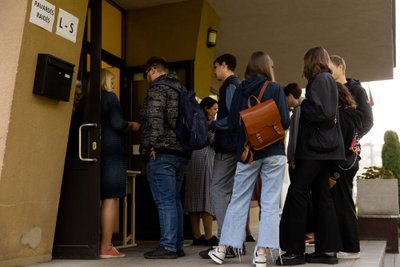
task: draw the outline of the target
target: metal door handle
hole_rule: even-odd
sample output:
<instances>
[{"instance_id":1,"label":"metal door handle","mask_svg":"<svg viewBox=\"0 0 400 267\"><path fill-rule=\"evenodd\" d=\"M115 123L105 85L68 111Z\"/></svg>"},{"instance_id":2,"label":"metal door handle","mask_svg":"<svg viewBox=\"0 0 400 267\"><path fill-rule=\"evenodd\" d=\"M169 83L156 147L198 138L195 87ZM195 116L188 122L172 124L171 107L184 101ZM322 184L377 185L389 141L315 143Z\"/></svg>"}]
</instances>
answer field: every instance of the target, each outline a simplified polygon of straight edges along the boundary
<instances>
[{"instance_id":1,"label":"metal door handle","mask_svg":"<svg viewBox=\"0 0 400 267\"><path fill-rule=\"evenodd\" d=\"M97 162L97 158L86 158L82 156L82 137L82 128L87 127L92 127L96 128L98 125L95 123L85 123L87 124L82 124L79 128L79 159L83 161L96 162Z\"/></svg>"}]
</instances>

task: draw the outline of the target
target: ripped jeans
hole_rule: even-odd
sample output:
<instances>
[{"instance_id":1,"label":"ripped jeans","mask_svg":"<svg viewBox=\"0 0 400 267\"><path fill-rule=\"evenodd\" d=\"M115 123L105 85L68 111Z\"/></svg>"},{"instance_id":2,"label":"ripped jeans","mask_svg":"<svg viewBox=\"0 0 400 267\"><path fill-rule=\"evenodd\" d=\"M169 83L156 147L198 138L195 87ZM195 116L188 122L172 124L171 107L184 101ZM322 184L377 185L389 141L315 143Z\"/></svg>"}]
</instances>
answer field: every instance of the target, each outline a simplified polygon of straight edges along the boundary
<instances>
[{"instance_id":1,"label":"ripped jeans","mask_svg":"<svg viewBox=\"0 0 400 267\"><path fill-rule=\"evenodd\" d=\"M241 248L244 241L246 224L251 198L258 174L261 172L262 187L260 200L261 212L261 219L259 225L259 234L257 240L257 247L265 247L275 249L279 248L279 224L280 220L279 213L279 206L286 164L286 157L283 155L276 155L260 159L249 164L238 162L234 179L234 185L231 200L227 210L222 228L222 232L219 244L232 246L234 248Z\"/></svg>"}]
</instances>

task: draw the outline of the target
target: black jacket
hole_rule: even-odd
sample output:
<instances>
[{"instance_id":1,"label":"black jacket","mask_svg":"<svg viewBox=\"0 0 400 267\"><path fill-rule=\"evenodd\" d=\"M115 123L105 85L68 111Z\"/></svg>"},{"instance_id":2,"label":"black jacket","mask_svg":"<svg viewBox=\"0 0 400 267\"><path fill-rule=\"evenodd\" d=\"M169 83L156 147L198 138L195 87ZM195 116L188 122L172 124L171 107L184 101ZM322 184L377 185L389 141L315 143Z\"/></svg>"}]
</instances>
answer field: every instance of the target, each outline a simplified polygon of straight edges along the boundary
<instances>
[{"instance_id":1,"label":"black jacket","mask_svg":"<svg viewBox=\"0 0 400 267\"><path fill-rule=\"evenodd\" d=\"M359 131L359 136L360 138L369 132L373 125L373 115L372 108L369 101L367 94L364 88L363 88L358 80L351 79L347 79L347 83L345 85L350 91L353 97L357 103L357 110L359 110L362 114L362 125L360 130Z\"/></svg>"},{"instance_id":2,"label":"black jacket","mask_svg":"<svg viewBox=\"0 0 400 267\"><path fill-rule=\"evenodd\" d=\"M338 109L338 91L336 83L329 70L324 70L308 82L306 89L306 97L301 104L301 112L299 126L299 130L296 149L296 159L311 160L340 160L344 159L344 148L343 139L339 123L337 123L332 127L336 127L338 133L339 145L336 149L330 152L318 152L309 148L308 139L312 138L312 134L319 125L329 122L336 116L337 120L340 120Z\"/></svg>"}]
</instances>

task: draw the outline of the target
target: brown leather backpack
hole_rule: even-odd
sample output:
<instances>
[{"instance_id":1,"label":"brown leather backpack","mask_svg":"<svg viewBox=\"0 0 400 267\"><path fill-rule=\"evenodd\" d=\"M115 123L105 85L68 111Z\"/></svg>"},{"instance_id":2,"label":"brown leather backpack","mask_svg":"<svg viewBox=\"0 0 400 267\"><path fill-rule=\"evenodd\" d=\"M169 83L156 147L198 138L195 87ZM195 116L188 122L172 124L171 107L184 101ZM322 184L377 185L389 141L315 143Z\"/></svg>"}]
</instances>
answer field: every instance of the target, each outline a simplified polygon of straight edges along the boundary
<instances>
[{"instance_id":1,"label":"brown leather backpack","mask_svg":"<svg viewBox=\"0 0 400 267\"><path fill-rule=\"evenodd\" d=\"M248 108L240 112L241 123L246 134L247 139L244 146L245 149L241 156L241 160L247 163L251 163L253 160L253 153L250 148L256 151L264 148L284 138L285 134L285 131L282 126L280 113L278 107L273 99L269 99L261 103L261 101L268 84L267 80L260 91L258 98L253 95L249 96L248 101ZM255 99L256 103L253 107L251 104L251 99Z\"/></svg>"}]
</instances>

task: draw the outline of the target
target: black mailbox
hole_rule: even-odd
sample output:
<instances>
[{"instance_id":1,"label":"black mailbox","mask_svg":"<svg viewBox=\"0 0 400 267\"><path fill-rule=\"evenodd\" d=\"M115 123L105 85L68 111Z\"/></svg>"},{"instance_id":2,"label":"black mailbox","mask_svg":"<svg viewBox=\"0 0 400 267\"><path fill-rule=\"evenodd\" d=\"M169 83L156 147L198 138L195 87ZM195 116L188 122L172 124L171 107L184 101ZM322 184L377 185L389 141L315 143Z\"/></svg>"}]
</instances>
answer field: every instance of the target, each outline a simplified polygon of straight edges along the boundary
<instances>
[{"instance_id":1,"label":"black mailbox","mask_svg":"<svg viewBox=\"0 0 400 267\"><path fill-rule=\"evenodd\" d=\"M70 90L72 81L74 65L70 63L60 59L48 54L38 54L38 58L37 62L35 78L33 92L35 94L48 97L54 99L64 101L69 101L70 94Z\"/></svg>"}]
</instances>

